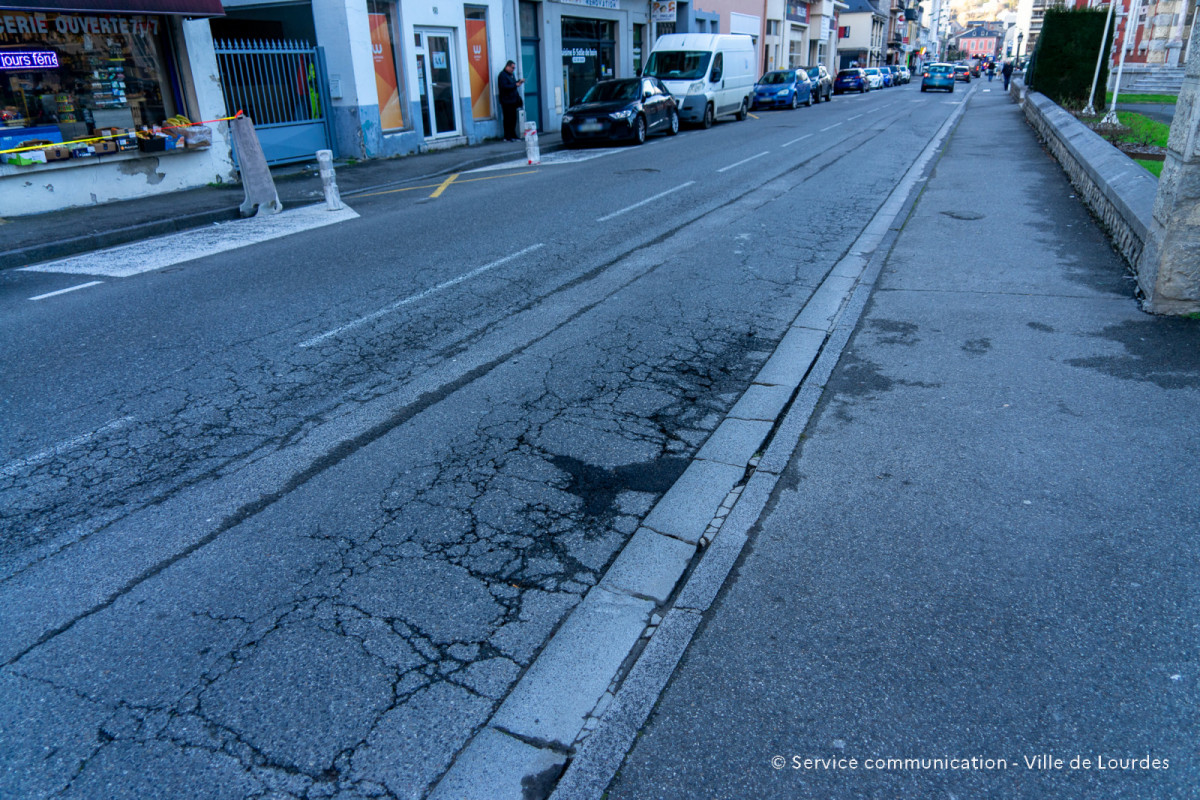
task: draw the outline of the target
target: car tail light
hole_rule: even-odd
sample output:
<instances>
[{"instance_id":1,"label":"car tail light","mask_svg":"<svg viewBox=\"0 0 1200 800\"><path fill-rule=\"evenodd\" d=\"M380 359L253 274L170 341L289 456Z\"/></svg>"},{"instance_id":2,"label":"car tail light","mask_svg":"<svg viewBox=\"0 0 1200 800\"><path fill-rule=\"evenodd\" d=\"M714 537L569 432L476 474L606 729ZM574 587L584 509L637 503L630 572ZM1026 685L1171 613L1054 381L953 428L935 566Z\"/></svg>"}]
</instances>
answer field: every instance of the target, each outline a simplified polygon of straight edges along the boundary
<instances>
[{"instance_id":1,"label":"car tail light","mask_svg":"<svg viewBox=\"0 0 1200 800\"><path fill-rule=\"evenodd\" d=\"M930 73L926 72L923 75L923 77L929 77L930 75Z\"/></svg>"}]
</instances>

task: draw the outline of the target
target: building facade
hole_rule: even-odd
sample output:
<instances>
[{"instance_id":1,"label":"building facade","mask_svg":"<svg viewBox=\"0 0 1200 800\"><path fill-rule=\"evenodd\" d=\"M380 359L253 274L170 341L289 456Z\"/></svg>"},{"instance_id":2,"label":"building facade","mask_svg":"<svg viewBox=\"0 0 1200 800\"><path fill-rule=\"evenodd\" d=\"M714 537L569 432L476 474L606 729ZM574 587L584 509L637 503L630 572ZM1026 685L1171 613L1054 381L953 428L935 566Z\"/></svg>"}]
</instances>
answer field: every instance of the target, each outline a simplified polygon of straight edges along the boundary
<instances>
[{"instance_id":1,"label":"building facade","mask_svg":"<svg viewBox=\"0 0 1200 800\"><path fill-rule=\"evenodd\" d=\"M853 66L874 67L885 63L885 38L890 17L871 0L850 0L848 7L840 16L837 48L838 70Z\"/></svg>"}]
</instances>

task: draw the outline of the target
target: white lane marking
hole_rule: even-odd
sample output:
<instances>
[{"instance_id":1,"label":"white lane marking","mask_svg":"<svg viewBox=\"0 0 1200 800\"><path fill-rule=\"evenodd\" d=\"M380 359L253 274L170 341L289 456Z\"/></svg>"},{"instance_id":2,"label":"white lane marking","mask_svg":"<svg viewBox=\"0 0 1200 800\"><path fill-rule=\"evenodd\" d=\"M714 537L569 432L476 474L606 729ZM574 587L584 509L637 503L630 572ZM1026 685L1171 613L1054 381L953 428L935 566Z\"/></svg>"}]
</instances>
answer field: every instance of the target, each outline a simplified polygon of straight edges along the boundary
<instances>
[{"instance_id":1,"label":"white lane marking","mask_svg":"<svg viewBox=\"0 0 1200 800\"><path fill-rule=\"evenodd\" d=\"M694 184L696 181L688 181L688 182L668 190L630 206L597 219L596 222L605 222L627 212L635 209Z\"/></svg>"},{"instance_id":2,"label":"white lane marking","mask_svg":"<svg viewBox=\"0 0 1200 800\"><path fill-rule=\"evenodd\" d=\"M95 431L78 436L35 454L9 463L0 468L0 476L8 477L16 474L28 467L36 465L82 445L95 438L104 434L127 426L134 421L135 417L127 416L107 423Z\"/></svg>"},{"instance_id":3,"label":"white lane marking","mask_svg":"<svg viewBox=\"0 0 1200 800\"><path fill-rule=\"evenodd\" d=\"M726 171L768 154L769 151L766 151L742 160L721 169L717 170L718 173L722 173Z\"/></svg>"},{"instance_id":4,"label":"white lane marking","mask_svg":"<svg viewBox=\"0 0 1200 800\"><path fill-rule=\"evenodd\" d=\"M340 222L356 218L358 214L348 207L340 211L328 211L323 203L269 215L259 216L200 228L37 265L21 268L26 271L128 277Z\"/></svg>"},{"instance_id":5,"label":"white lane marking","mask_svg":"<svg viewBox=\"0 0 1200 800\"><path fill-rule=\"evenodd\" d=\"M846 121L852 121L858 118L863 116L865 114L858 114L847 118Z\"/></svg>"},{"instance_id":6,"label":"white lane marking","mask_svg":"<svg viewBox=\"0 0 1200 800\"><path fill-rule=\"evenodd\" d=\"M82 284L36 296L28 299L34 301L40 300L74 291L103 283L103 281L91 281Z\"/></svg>"},{"instance_id":7,"label":"white lane marking","mask_svg":"<svg viewBox=\"0 0 1200 800\"><path fill-rule=\"evenodd\" d=\"M821 129L819 132L824 132L830 130L839 126L843 124L842 122L839 122Z\"/></svg>"},{"instance_id":8,"label":"white lane marking","mask_svg":"<svg viewBox=\"0 0 1200 800\"><path fill-rule=\"evenodd\" d=\"M558 151L541 154L540 166L551 166L583 162L621 152L634 152L631 148L625 147L621 148L610 148L588 151ZM474 169L463 173L468 174L518 168L530 166L527 158L522 157L515 160Z\"/></svg>"},{"instance_id":9,"label":"white lane marking","mask_svg":"<svg viewBox=\"0 0 1200 800\"><path fill-rule=\"evenodd\" d=\"M403 299L373 313L304 341L297 346L307 348L330 338L379 318L406 305L416 302L438 292L467 280L510 261L542 248L545 244L539 243L475 269L470 272Z\"/></svg>"},{"instance_id":10,"label":"white lane marking","mask_svg":"<svg viewBox=\"0 0 1200 800\"><path fill-rule=\"evenodd\" d=\"M792 144L813 136L815 134L806 134L806 135L799 137L781 145L781 148L786 147Z\"/></svg>"}]
</instances>

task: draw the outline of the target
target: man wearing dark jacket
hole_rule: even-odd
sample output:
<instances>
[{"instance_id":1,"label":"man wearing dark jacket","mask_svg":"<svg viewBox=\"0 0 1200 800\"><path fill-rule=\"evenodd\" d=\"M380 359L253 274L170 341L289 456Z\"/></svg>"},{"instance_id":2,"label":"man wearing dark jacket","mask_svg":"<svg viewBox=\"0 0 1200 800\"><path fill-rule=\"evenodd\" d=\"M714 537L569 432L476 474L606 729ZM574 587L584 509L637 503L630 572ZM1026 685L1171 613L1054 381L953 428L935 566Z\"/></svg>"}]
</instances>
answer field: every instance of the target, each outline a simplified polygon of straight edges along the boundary
<instances>
[{"instance_id":1,"label":"man wearing dark jacket","mask_svg":"<svg viewBox=\"0 0 1200 800\"><path fill-rule=\"evenodd\" d=\"M1014 69L1012 61L1005 61L1005 62L1002 68L1002 72L1004 88L1007 92Z\"/></svg>"},{"instance_id":2,"label":"man wearing dark jacket","mask_svg":"<svg viewBox=\"0 0 1200 800\"><path fill-rule=\"evenodd\" d=\"M518 110L524 104L518 89L524 83L524 79L519 80L515 79L515 62L509 60L499 75L498 80L499 101L502 109L505 142L518 141L520 137L517 132Z\"/></svg>"}]
</instances>

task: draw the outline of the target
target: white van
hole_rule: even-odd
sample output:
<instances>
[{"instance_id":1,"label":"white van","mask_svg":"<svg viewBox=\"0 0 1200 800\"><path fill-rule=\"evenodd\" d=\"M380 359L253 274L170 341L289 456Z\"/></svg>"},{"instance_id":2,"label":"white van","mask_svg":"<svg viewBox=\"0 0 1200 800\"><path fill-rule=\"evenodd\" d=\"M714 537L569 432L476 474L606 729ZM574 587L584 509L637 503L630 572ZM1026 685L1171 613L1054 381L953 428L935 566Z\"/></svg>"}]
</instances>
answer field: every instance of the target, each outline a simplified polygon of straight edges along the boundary
<instances>
[{"instance_id":1,"label":"white van","mask_svg":"<svg viewBox=\"0 0 1200 800\"><path fill-rule=\"evenodd\" d=\"M678 104L681 120L709 128L717 116L733 114L740 120L746 118L757 74L756 67L757 62L753 40L748 35L736 35L683 33L662 35L656 42L642 74L659 78L668 88Z\"/></svg>"}]
</instances>

